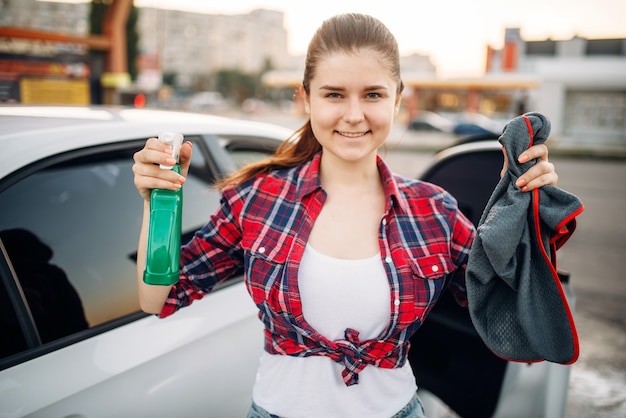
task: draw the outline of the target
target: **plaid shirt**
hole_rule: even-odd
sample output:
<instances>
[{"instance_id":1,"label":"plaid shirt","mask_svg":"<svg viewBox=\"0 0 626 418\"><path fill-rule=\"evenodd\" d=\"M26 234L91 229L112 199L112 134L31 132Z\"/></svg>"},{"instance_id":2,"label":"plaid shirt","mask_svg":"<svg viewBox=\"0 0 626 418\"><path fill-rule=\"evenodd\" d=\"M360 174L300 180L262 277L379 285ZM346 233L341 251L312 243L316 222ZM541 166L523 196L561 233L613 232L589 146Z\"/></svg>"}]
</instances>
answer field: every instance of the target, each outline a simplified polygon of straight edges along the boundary
<instances>
[{"instance_id":1,"label":"plaid shirt","mask_svg":"<svg viewBox=\"0 0 626 418\"><path fill-rule=\"evenodd\" d=\"M320 152L311 161L298 167L275 171L223 192L222 204L209 221L181 251L181 280L173 287L160 316L165 317L205 295L219 282L243 272L247 288L259 310L259 316L265 326L265 350L272 354L299 356L323 355L345 365L342 375L346 385L358 384L358 373L368 365L389 368L401 367L406 362L410 337L419 327L448 283L460 304L466 305L463 273L475 231L473 225L461 214L453 197L437 186L393 175L382 159L378 158L378 165L386 196L385 211L379 227L380 254L390 283L391 300L389 325L377 339L361 341L357 330L347 328L344 339L332 341L321 335L307 323L303 315L298 285L298 270L309 234L326 198L319 179Z\"/></svg>"}]
</instances>

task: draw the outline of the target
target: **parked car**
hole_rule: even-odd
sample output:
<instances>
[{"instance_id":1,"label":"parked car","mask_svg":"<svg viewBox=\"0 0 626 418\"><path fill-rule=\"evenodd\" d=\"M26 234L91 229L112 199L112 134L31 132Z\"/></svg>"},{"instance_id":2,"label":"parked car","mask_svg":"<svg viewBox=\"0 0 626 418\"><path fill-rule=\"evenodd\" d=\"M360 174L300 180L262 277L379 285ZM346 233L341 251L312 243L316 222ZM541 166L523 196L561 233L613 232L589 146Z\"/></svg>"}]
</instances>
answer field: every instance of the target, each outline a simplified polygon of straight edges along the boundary
<instances>
[{"instance_id":1,"label":"parked car","mask_svg":"<svg viewBox=\"0 0 626 418\"><path fill-rule=\"evenodd\" d=\"M436 133L461 137L471 136L500 134L503 128L503 124L482 114L470 112L450 113L438 113L427 111L420 111L417 116L410 121L408 125L408 129L425 134L432 134Z\"/></svg>"},{"instance_id":2,"label":"parked car","mask_svg":"<svg viewBox=\"0 0 626 418\"><path fill-rule=\"evenodd\" d=\"M436 132L449 134L453 134L455 125L452 120L437 113L428 111L420 111L416 117L409 121L408 129L419 132Z\"/></svg>"},{"instance_id":3,"label":"parked car","mask_svg":"<svg viewBox=\"0 0 626 418\"><path fill-rule=\"evenodd\" d=\"M188 110L195 112L211 112L223 110L226 106L226 100L220 92L214 91L205 91L194 94L189 100L188 105Z\"/></svg>"},{"instance_id":4,"label":"parked car","mask_svg":"<svg viewBox=\"0 0 626 418\"><path fill-rule=\"evenodd\" d=\"M218 204L219 193L211 187L214 181L243 164L267 155L293 132L289 129L261 123L186 113L127 108L0 106L0 259L0 417L196 417L243 417L249 407L252 387L263 344L262 325L240 277L234 278L211 294L164 320L140 312L137 300L135 258L143 202L134 188L131 169L133 153L142 147L145 139L163 130L178 131L195 144L189 175L184 187L183 236L188 236L204 224ZM529 365L505 362L489 352L476 333L466 312L445 296L413 339L410 357L430 417L447 416L439 399L463 417L564 417L569 367L545 363ZM497 179L502 157L497 141L459 145L437 155L422 178L445 186L458 198L462 209L475 223Z\"/></svg>"},{"instance_id":5,"label":"parked car","mask_svg":"<svg viewBox=\"0 0 626 418\"><path fill-rule=\"evenodd\" d=\"M143 203L133 184L132 157L147 139L162 130L179 131L193 143L194 151L188 180L184 187L183 234L190 235L207 221L210 213L217 207L219 196L212 183L244 163L273 151L293 130L265 124L200 115L130 108L32 107L0 106L0 237L2 244L0 295L1 322L0 353L0 417L36 416L49 417L83 416L88 417L197 416L198 410L217 417L244 417L250 402L250 391L263 345L262 326L240 278L234 279L201 302L165 320L140 313L136 289L135 255Z\"/></svg>"},{"instance_id":6,"label":"parked car","mask_svg":"<svg viewBox=\"0 0 626 418\"><path fill-rule=\"evenodd\" d=\"M504 127L504 123L477 112L459 112L455 113L448 113L442 114L442 116L450 119L454 125L453 132L457 135L463 136L472 135L482 135L497 134L499 135Z\"/></svg>"}]
</instances>

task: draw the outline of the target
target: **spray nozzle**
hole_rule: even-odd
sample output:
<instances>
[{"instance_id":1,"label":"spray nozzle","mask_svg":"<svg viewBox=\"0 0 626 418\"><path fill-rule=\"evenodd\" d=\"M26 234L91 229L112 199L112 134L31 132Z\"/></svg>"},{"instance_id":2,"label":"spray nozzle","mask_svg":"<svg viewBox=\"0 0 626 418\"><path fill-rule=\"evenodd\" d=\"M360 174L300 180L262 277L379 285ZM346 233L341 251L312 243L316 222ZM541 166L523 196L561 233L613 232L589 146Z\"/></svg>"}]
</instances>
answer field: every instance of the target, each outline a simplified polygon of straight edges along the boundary
<instances>
[{"instance_id":1,"label":"spray nozzle","mask_svg":"<svg viewBox=\"0 0 626 418\"><path fill-rule=\"evenodd\" d=\"M165 131L158 134L158 140L164 143L169 145L172 149L172 156L178 163L180 151L183 141L183 135L179 133ZM161 164L159 168L166 169L171 169L174 167Z\"/></svg>"}]
</instances>

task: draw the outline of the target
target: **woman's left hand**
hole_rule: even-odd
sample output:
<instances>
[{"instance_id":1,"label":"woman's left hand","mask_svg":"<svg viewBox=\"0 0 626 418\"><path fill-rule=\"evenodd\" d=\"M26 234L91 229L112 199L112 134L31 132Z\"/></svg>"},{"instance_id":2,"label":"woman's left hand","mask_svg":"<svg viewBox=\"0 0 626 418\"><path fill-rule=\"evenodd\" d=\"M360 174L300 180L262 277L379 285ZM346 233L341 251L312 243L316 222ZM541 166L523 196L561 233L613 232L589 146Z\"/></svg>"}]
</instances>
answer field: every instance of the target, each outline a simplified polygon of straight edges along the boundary
<instances>
[{"instance_id":1,"label":"woman's left hand","mask_svg":"<svg viewBox=\"0 0 626 418\"><path fill-rule=\"evenodd\" d=\"M518 163L524 163L533 159L538 159L537 163L535 164L516 180L516 186L520 188L522 192L530 191L539 187L546 185L557 186L558 178L553 164L548 161L548 149L544 144L540 144L531 147L524 151L518 158ZM504 161L504 165L501 174L502 177L508 168L508 159L503 147Z\"/></svg>"}]
</instances>

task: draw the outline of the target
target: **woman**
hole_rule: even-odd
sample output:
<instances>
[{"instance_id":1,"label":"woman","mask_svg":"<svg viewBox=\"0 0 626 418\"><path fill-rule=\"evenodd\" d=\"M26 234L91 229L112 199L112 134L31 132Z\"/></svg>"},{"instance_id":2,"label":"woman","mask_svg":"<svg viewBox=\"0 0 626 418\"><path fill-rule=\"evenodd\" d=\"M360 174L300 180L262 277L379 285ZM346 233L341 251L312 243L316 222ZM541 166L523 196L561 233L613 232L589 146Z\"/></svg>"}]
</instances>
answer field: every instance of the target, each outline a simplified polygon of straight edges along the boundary
<instances>
[{"instance_id":1,"label":"woman","mask_svg":"<svg viewBox=\"0 0 626 418\"><path fill-rule=\"evenodd\" d=\"M265 326L265 350L260 363L249 417L326 417L423 417L414 377L407 361L408 339L417 330L445 287L453 289L460 303L465 303L463 271L475 232L471 223L460 213L453 198L439 187L394 175L376 152L390 133L403 91L396 39L381 22L367 15L342 14L325 21L315 34L308 49L301 91L310 120L270 158L242 169L221 183L222 205L181 253L181 281L172 287L148 286L141 279L144 265L150 189L155 188L177 189L184 183L192 150L187 142L179 153L183 176L159 168L158 164L172 164L168 148L152 138L135 156L135 184L145 201L144 224L139 243L138 271L141 309L167 316L209 292L216 283L243 271L247 286ZM526 150L519 160L539 159L517 182L523 193L546 184L556 184L557 177L543 144Z\"/></svg>"}]
</instances>

